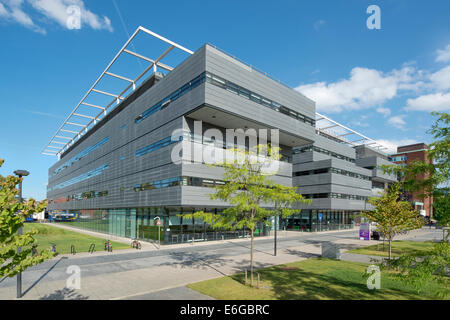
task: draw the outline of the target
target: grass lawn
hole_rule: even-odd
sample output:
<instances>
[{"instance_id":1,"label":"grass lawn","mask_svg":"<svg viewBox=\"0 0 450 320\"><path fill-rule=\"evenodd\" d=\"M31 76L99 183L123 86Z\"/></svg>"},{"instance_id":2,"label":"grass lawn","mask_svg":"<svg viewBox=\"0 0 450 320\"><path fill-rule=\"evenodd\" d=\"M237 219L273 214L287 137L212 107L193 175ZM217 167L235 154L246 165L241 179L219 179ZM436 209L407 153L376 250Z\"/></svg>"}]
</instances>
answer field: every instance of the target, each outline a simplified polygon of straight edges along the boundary
<instances>
[{"instance_id":1,"label":"grass lawn","mask_svg":"<svg viewBox=\"0 0 450 320\"><path fill-rule=\"evenodd\" d=\"M434 283L424 288L419 296L413 289L391 279L389 275L383 272L381 276L381 289L369 290L366 285L366 281L362 276L366 269L367 264L329 259L316 258L258 270L261 276L261 288L257 289L244 284L244 274L242 273L191 284L187 287L217 299L244 300L270 300L274 299L281 300L302 300L351 299L355 300L366 299L440 299L434 295L437 287Z\"/></svg>"},{"instance_id":2,"label":"grass lawn","mask_svg":"<svg viewBox=\"0 0 450 320\"><path fill-rule=\"evenodd\" d=\"M433 246L433 242L429 241L424 242L410 241L392 241L392 257L403 255L401 254L407 254L423 252L431 250ZM389 249L387 240L386 242L385 240L384 251L383 250L383 244L381 243L374 245L364 247L347 251L348 253L352 253L369 255L384 256L388 257L388 251Z\"/></svg>"},{"instance_id":3,"label":"grass lawn","mask_svg":"<svg viewBox=\"0 0 450 320\"><path fill-rule=\"evenodd\" d=\"M103 238L99 238L92 236L56 227L47 224L33 223L24 223L24 232L30 231L32 229L36 229L40 232L34 236L38 245L38 251L50 248L52 244L56 244L56 252L60 254L65 254L70 253L71 244L73 244L77 253L82 252L88 252L90 244L95 243L95 251L104 251L104 243L107 239L107 235ZM117 250L121 249L130 248L130 245L112 241L113 246L113 250Z\"/></svg>"},{"instance_id":4,"label":"grass lawn","mask_svg":"<svg viewBox=\"0 0 450 320\"><path fill-rule=\"evenodd\" d=\"M63 222L59 222L67 226L75 227L87 230L98 232L108 233L109 229L109 221L107 220L102 220L98 219L93 221L91 220L86 221L80 220Z\"/></svg>"}]
</instances>

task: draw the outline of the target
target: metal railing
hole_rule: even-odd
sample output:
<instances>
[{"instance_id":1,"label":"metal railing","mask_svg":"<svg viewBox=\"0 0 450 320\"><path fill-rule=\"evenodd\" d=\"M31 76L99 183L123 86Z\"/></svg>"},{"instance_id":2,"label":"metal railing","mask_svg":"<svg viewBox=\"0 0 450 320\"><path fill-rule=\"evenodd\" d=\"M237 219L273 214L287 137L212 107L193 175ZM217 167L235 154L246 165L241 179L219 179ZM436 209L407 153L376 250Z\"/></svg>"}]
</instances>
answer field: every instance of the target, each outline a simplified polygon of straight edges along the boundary
<instances>
[{"instance_id":1,"label":"metal railing","mask_svg":"<svg viewBox=\"0 0 450 320\"><path fill-rule=\"evenodd\" d=\"M312 232L328 231L339 230L353 229L355 226L355 224L346 224L328 223L330 224L322 223L323 224L317 223L313 223L312 225L308 224L302 225L298 225L290 227L289 226L285 229L288 231Z\"/></svg>"},{"instance_id":2,"label":"metal railing","mask_svg":"<svg viewBox=\"0 0 450 320\"><path fill-rule=\"evenodd\" d=\"M250 238L250 231L236 230L238 231L227 231L207 232L185 233L173 233L169 234L169 240L168 244L187 243L207 241L228 240L233 239L246 238ZM255 237L263 236L262 232L258 234L255 232Z\"/></svg>"}]
</instances>

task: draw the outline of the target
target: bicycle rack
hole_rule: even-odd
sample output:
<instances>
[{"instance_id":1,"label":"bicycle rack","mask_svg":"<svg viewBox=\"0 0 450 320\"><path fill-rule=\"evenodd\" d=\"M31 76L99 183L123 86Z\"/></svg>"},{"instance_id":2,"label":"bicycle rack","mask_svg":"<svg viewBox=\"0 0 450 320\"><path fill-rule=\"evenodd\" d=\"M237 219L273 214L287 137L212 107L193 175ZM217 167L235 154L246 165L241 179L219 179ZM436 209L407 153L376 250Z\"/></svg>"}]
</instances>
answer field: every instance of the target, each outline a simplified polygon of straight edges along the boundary
<instances>
[{"instance_id":1,"label":"bicycle rack","mask_svg":"<svg viewBox=\"0 0 450 320\"><path fill-rule=\"evenodd\" d=\"M88 251L89 251L91 255L94 251L95 249L95 245L93 242L90 246Z\"/></svg>"},{"instance_id":2,"label":"bicycle rack","mask_svg":"<svg viewBox=\"0 0 450 320\"><path fill-rule=\"evenodd\" d=\"M71 254L75 255L76 253L75 247L72 243L71 248Z\"/></svg>"}]
</instances>

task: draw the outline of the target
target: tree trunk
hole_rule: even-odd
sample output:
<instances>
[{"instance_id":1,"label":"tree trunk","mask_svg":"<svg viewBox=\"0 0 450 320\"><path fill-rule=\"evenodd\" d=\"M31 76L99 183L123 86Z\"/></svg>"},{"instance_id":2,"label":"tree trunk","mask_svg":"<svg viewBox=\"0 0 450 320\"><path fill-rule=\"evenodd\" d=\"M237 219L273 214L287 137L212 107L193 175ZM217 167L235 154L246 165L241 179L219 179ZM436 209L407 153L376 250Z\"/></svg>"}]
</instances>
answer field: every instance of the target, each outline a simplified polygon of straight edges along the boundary
<instances>
[{"instance_id":1,"label":"tree trunk","mask_svg":"<svg viewBox=\"0 0 450 320\"><path fill-rule=\"evenodd\" d=\"M389 239L389 262L391 259L391 248L392 246L391 241L392 241L390 237Z\"/></svg>"},{"instance_id":2,"label":"tree trunk","mask_svg":"<svg viewBox=\"0 0 450 320\"><path fill-rule=\"evenodd\" d=\"M254 229L252 229L251 232L251 244L250 261L250 272L251 282L251 286L253 286L253 250L254 242L253 244L254 238Z\"/></svg>"}]
</instances>

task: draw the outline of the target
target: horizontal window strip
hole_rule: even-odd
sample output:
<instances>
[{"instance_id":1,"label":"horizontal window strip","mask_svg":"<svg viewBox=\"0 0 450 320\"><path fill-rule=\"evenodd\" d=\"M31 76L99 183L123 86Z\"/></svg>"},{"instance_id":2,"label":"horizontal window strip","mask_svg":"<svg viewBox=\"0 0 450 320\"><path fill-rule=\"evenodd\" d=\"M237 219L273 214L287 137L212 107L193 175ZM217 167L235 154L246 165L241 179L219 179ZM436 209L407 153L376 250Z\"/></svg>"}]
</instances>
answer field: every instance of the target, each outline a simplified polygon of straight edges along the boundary
<instances>
[{"instance_id":1,"label":"horizontal window strip","mask_svg":"<svg viewBox=\"0 0 450 320\"><path fill-rule=\"evenodd\" d=\"M368 176L341 169L335 168L322 168L324 169L319 169L302 171L298 171L293 174L293 176L302 176L318 174L327 173L333 173L351 177L368 181L370 181L373 179L369 176Z\"/></svg>"},{"instance_id":2,"label":"horizontal window strip","mask_svg":"<svg viewBox=\"0 0 450 320\"><path fill-rule=\"evenodd\" d=\"M221 185L225 185L226 183L225 181L217 179L202 178L198 177L193 177L184 176L180 177L176 177L148 182L141 184L136 184L131 188L136 192L176 186L185 186L208 187L213 188Z\"/></svg>"},{"instance_id":3,"label":"horizontal window strip","mask_svg":"<svg viewBox=\"0 0 450 320\"><path fill-rule=\"evenodd\" d=\"M135 123L137 124L141 122L148 117L154 113L165 108L172 102L176 100L191 90L195 88L205 81L205 74L204 72L198 76L181 87L173 92L157 103L149 108L137 117L136 116Z\"/></svg>"},{"instance_id":4,"label":"horizontal window strip","mask_svg":"<svg viewBox=\"0 0 450 320\"><path fill-rule=\"evenodd\" d=\"M309 145L304 147L298 148L294 148L293 150L293 154L298 154L307 152L311 152L313 151L331 156L338 159L347 161L348 162L355 163L355 159L336 153L316 146Z\"/></svg>"},{"instance_id":5,"label":"horizontal window strip","mask_svg":"<svg viewBox=\"0 0 450 320\"><path fill-rule=\"evenodd\" d=\"M73 157L62 165L57 168L53 171L53 173L49 178L57 174L70 166L74 163L80 160L85 157L90 153L94 151L109 141L109 137L106 137L94 145L88 147Z\"/></svg>"},{"instance_id":6,"label":"horizontal window strip","mask_svg":"<svg viewBox=\"0 0 450 320\"><path fill-rule=\"evenodd\" d=\"M227 140L209 139L204 136L195 134L196 133L188 131L183 129L183 136L182 140L191 142L206 146L213 146L216 148L220 148L225 150L230 149L246 149L244 150L249 151L248 145L242 146L244 145L239 145L233 141L228 143ZM280 153L281 157L279 160L283 162L292 163L292 158L290 155L282 154Z\"/></svg>"},{"instance_id":7,"label":"horizontal window strip","mask_svg":"<svg viewBox=\"0 0 450 320\"><path fill-rule=\"evenodd\" d=\"M141 184L135 184L132 188L135 192L163 188L175 186L189 186L210 187L214 187L220 185L224 185L225 183L224 181L215 179L211 179L195 177L190 177L185 176L181 177L177 177L149 182Z\"/></svg>"},{"instance_id":8,"label":"horizontal window strip","mask_svg":"<svg viewBox=\"0 0 450 320\"><path fill-rule=\"evenodd\" d=\"M179 140L172 140L171 136L165 138L147 146L139 149L138 149L135 154L137 158L146 154L162 148L171 144L176 143L182 140L182 136L179 137Z\"/></svg>"},{"instance_id":9,"label":"horizontal window strip","mask_svg":"<svg viewBox=\"0 0 450 320\"><path fill-rule=\"evenodd\" d=\"M316 193L314 194L303 194L304 197L310 199L333 198L331 199L341 199L360 200L368 200L369 197L365 196L354 195L337 193Z\"/></svg>"},{"instance_id":10,"label":"horizontal window strip","mask_svg":"<svg viewBox=\"0 0 450 320\"><path fill-rule=\"evenodd\" d=\"M315 127L315 119L311 118L284 106L277 102L271 100L251 91L220 77L208 72L203 72L203 73L176 90L158 102L136 117L135 122L137 124L141 122L148 117L158 111L166 108L169 104L206 81L207 82L224 89L230 92L257 103L295 119Z\"/></svg>"},{"instance_id":11,"label":"horizontal window strip","mask_svg":"<svg viewBox=\"0 0 450 320\"><path fill-rule=\"evenodd\" d=\"M81 182L101 174L109 167L107 163L93 170L87 172L69 180L63 182L55 186L48 191L51 191L64 188L79 182Z\"/></svg>"},{"instance_id":12,"label":"horizontal window strip","mask_svg":"<svg viewBox=\"0 0 450 320\"><path fill-rule=\"evenodd\" d=\"M315 127L315 119L309 117L291 109L282 105L279 103L271 100L256 93L242 87L234 83L211 73L206 72L206 80L207 82L226 90L230 92L272 109L273 110L279 112L297 120L305 123L314 127Z\"/></svg>"},{"instance_id":13,"label":"horizontal window strip","mask_svg":"<svg viewBox=\"0 0 450 320\"><path fill-rule=\"evenodd\" d=\"M56 200L52 199L48 199L50 204L55 203L63 203L72 201L77 200L85 200L94 198L98 198L108 196L108 191L106 190L104 191L99 191L101 192L95 191L89 191L75 194L69 195L65 198L61 197Z\"/></svg>"}]
</instances>

